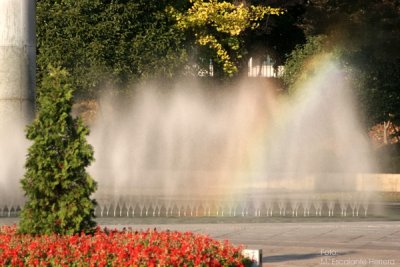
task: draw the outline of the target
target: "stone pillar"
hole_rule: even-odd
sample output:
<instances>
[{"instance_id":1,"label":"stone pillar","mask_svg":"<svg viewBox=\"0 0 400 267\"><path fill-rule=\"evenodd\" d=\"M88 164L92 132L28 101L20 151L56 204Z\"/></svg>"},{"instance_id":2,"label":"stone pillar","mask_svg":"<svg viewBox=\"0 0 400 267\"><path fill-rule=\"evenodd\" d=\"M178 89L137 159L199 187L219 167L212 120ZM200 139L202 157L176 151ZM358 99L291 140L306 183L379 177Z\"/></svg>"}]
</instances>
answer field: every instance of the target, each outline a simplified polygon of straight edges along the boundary
<instances>
[{"instance_id":1,"label":"stone pillar","mask_svg":"<svg viewBox=\"0 0 400 267\"><path fill-rule=\"evenodd\" d=\"M4 130L13 124L18 123L25 123L32 119L34 112L34 100L35 78L36 66L35 62L36 54L35 27L35 20L36 0L0 0L0 132Z\"/></svg>"}]
</instances>

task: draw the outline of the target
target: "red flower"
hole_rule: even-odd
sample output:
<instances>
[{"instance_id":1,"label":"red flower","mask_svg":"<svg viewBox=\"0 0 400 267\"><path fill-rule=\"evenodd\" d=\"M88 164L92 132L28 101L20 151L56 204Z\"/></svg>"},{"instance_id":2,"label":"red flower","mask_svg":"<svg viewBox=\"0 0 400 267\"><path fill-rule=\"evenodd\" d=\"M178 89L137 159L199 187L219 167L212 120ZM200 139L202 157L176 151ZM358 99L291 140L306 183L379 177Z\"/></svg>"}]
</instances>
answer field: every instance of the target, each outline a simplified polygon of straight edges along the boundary
<instances>
[{"instance_id":1,"label":"red flower","mask_svg":"<svg viewBox=\"0 0 400 267\"><path fill-rule=\"evenodd\" d=\"M203 235L196 235L192 233L146 231L142 232L134 232L110 230L103 230L98 229L94 235L82 235L66 236L52 235L34 236L18 234L15 226L2 226L0 230L0 266L86 266L95 267L118 266L225 266L243 266L244 257L239 253L242 248L233 246L227 241L220 242Z\"/></svg>"}]
</instances>

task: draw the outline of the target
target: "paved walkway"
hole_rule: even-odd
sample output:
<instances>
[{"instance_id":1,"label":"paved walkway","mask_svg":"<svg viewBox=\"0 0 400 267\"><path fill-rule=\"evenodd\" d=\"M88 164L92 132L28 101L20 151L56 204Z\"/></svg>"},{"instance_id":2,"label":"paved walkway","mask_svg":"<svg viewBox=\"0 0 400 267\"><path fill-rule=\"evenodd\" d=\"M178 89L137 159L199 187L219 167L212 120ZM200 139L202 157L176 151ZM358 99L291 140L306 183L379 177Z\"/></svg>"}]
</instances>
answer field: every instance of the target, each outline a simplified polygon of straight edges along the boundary
<instances>
[{"instance_id":1,"label":"paved walkway","mask_svg":"<svg viewBox=\"0 0 400 267\"><path fill-rule=\"evenodd\" d=\"M249 248L263 250L263 266L294 266L380 266L400 266L400 222L375 221L371 222L322 222L274 223L204 224L118 224L118 219L100 222L102 226L113 228L131 227L135 230L148 229L190 231L209 235L215 239L228 240L235 244L243 244ZM11 224L17 220L9 219L0 219L0 224Z\"/></svg>"}]
</instances>

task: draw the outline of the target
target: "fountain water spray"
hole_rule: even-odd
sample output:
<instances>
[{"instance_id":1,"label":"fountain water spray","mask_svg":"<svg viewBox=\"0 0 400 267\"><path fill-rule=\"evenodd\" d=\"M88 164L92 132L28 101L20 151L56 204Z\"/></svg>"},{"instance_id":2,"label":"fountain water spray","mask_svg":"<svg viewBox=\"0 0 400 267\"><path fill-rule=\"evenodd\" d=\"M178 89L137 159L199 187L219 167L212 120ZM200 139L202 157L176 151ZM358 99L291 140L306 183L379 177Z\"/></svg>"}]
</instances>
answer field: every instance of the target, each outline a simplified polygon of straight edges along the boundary
<instances>
[{"instance_id":1,"label":"fountain water spray","mask_svg":"<svg viewBox=\"0 0 400 267\"><path fill-rule=\"evenodd\" d=\"M11 216L12 211L16 212L20 209L24 202L19 182L22 177L24 160L28 144L24 136L24 128L26 123L33 117L34 109L34 98L35 76L36 65L35 64L36 47L35 40L35 1L27 0L1 0L0 3L0 210L4 216L6 212L8 216Z\"/></svg>"},{"instance_id":2,"label":"fountain water spray","mask_svg":"<svg viewBox=\"0 0 400 267\"><path fill-rule=\"evenodd\" d=\"M329 60L322 60L318 72L291 97L285 97L268 83L260 84L248 78L235 87L216 90L205 89L193 83L177 83L175 90L166 90L148 87L140 89L128 100L104 98L90 137L90 142L94 145L96 162L89 170L100 186L95 196L99 204L97 214L101 216L162 216L219 216L228 214L232 216L272 216L276 214L298 216L297 214L321 216L324 208L328 208L329 217L339 213L334 207L339 206L343 216L347 216L347 208L351 206L353 215L358 215L360 207L367 214L370 192L374 187L361 174L372 172L374 168L366 139L363 135L346 78L336 63ZM34 64L34 1L24 0L2 0L0 10L4 16L0 16L0 57L1 61L0 98L1 126L0 209L2 213L10 215L22 205L23 197L18 191L27 144L24 140L22 128L33 106ZM362 194L362 201L342 196L356 192Z\"/></svg>"},{"instance_id":3,"label":"fountain water spray","mask_svg":"<svg viewBox=\"0 0 400 267\"><path fill-rule=\"evenodd\" d=\"M340 196L344 193L356 193L368 195L374 188L373 184L366 184L367 179L359 179L364 174L375 170L367 139L362 132L350 88L343 73L335 62L326 60L321 62L319 70L307 84L302 85L294 95L286 98L268 83L259 84L248 78L235 88L212 91L193 84L177 84L175 89L167 92L156 88L141 88L130 101L108 98L102 99L100 115L92 130L90 141L95 146L96 162L89 171L99 182L100 189L96 196L98 200L124 199L125 203L132 195L139 199L140 215L143 216L155 208L154 203L166 206L166 215L184 216L197 215L201 209L204 216L220 216L225 213L234 216L272 216L276 210L282 217L289 213L293 216L314 214L321 217L324 209L329 217L341 212L334 207L340 207L344 217L348 206L353 207L356 216L360 207L359 202L343 200ZM150 196L155 202L148 202Z\"/></svg>"}]
</instances>

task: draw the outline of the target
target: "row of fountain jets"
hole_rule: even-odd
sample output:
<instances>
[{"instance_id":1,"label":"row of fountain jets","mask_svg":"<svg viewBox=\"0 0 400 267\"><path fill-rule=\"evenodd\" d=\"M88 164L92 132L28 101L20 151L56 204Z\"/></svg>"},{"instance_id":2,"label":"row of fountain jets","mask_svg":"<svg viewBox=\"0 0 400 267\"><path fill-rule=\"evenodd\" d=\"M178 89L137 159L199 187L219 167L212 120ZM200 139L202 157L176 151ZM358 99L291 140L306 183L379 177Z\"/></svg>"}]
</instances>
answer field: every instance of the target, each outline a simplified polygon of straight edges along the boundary
<instances>
[{"instance_id":1,"label":"row of fountain jets","mask_svg":"<svg viewBox=\"0 0 400 267\"><path fill-rule=\"evenodd\" d=\"M223 203L203 202L171 201L164 203L158 201L140 202L136 203L120 201L116 202L99 201L99 204L96 209L96 215L102 217L190 217L209 216L226 217L249 216L260 217L283 216L291 216L295 217L302 216L321 216L326 214L329 217L337 215L344 216L367 216L370 203L366 200L362 201L355 200L351 201L329 200L307 200L301 201L280 199L275 201L263 201L255 204L251 202L245 203L229 202Z\"/></svg>"},{"instance_id":2,"label":"row of fountain jets","mask_svg":"<svg viewBox=\"0 0 400 267\"><path fill-rule=\"evenodd\" d=\"M265 199L254 201L217 201L179 200L157 199L153 198L123 199L116 200L104 198L97 199L97 205L95 211L96 217L212 217L262 217L283 216L302 217L315 216L368 216L368 209L370 205L369 197L350 197L348 198L331 199L325 200L316 198L308 199ZM21 203L14 203L10 202L2 205L0 201L0 217L13 217L18 216L22 206Z\"/></svg>"}]
</instances>

